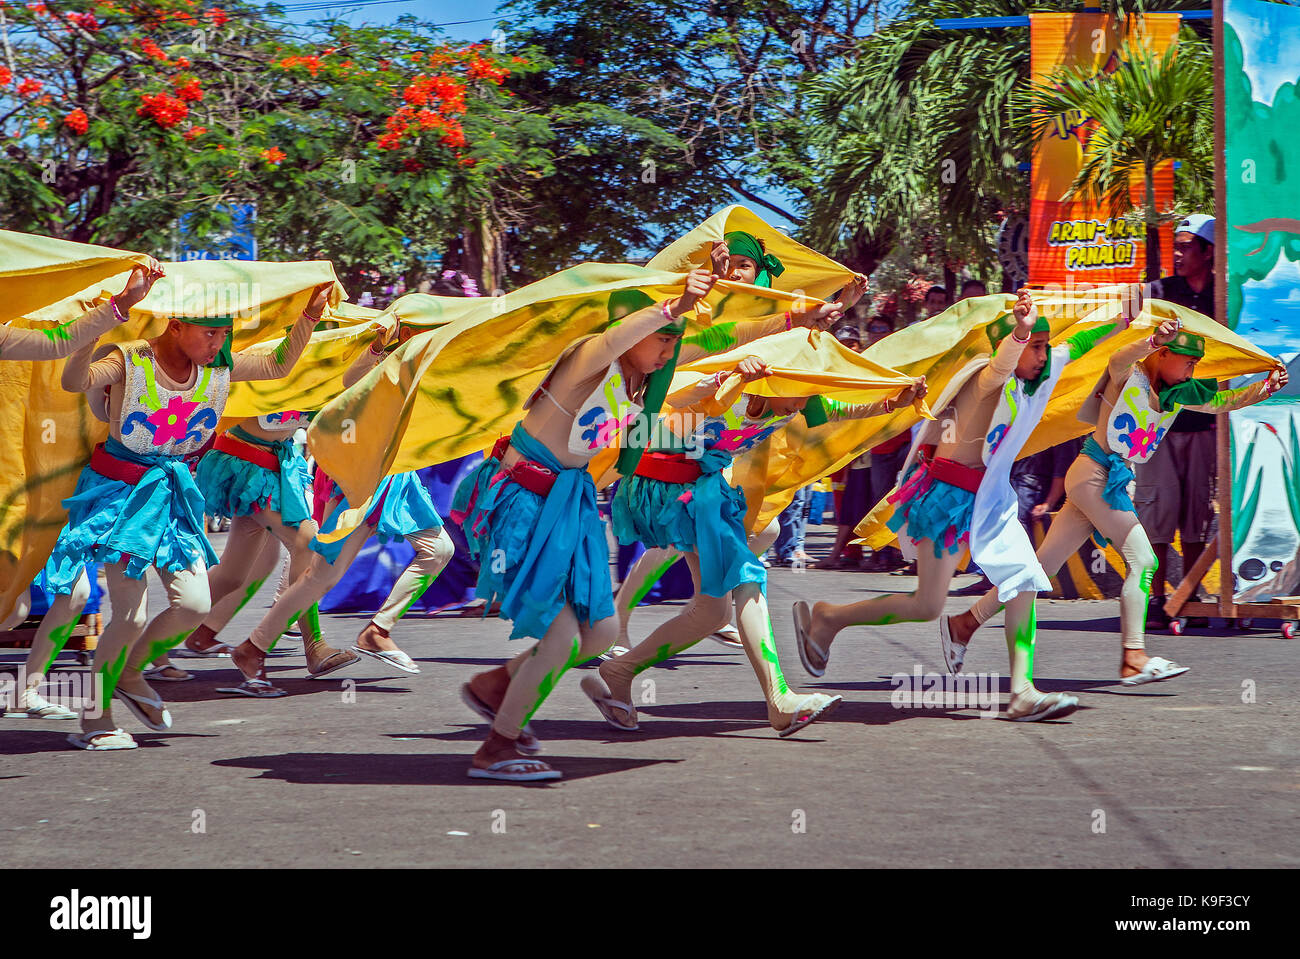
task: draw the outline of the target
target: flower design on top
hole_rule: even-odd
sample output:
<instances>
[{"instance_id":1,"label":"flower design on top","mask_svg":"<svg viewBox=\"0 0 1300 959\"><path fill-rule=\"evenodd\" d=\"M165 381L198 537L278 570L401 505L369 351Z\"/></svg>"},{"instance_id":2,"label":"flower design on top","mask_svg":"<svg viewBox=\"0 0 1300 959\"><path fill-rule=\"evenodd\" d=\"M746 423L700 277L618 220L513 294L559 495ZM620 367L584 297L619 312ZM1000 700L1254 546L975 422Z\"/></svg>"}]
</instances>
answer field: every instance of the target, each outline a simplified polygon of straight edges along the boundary
<instances>
[{"instance_id":1,"label":"flower design on top","mask_svg":"<svg viewBox=\"0 0 1300 959\"><path fill-rule=\"evenodd\" d=\"M1130 458L1146 456L1154 449L1159 437L1155 429L1135 428L1121 438L1129 445Z\"/></svg>"},{"instance_id":2,"label":"flower design on top","mask_svg":"<svg viewBox=\"0 0 1300 959\"><path fill-rule=\"evenodd\" d=\"M166 406L155 411L146 420L153 428L153 445L162 446L170 442L182 441L186 436L189 418L198 407L198 403L186 401L182 396L173 395Z\"/></svg>"},{"instance_id":3,"label":"flower design on top","mask_svg":"<svg viewBox=\"0 0 1300 959\"><path fill-rule=\"evenodd\" d=\"M986 440L989 444L989 455L992 456L1000 446L1007 433L1007 424L1000 424L987 435Z\"/></svg>"},{"instance_id":4,"label":"flower design on top","mask_svg":"<svg viewBox=\"0 0 1300 959\"><path fill-rule=\"evenodd\" d=\"M735 452L758 444L771 429L755 423L736 430L724 430L719 433L717 441L713 444L713 448L724 451Z\"/></svg>"}]
</instances>

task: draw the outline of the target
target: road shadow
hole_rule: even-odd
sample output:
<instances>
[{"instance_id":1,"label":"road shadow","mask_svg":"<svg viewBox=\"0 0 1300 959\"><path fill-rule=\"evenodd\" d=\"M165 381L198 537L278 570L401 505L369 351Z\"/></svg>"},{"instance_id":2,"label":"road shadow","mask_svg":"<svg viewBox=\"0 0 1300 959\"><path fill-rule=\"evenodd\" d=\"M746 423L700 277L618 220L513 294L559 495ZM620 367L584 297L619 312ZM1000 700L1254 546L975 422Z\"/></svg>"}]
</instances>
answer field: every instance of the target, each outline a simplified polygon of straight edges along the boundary
<instances>
[{"instance_id":1,"label":"road shadow","mask_svg":"<svg viewBox=\"0 0 1300 959\"><path fill-rule=\"evenodd\" d=\"M320 785L346 784L357 785L444 785L473 786L488 784L517 786L521 784L469 778L470 758L467 754L408 754L284 753L213 761L214 766L261 770L259 779L274 779L295 784ZM543 760L564 774L562 782L588 778L681 761L676 759L638 759L611 757L573 757L546 755ZM546 786L547 781L526 785Z\"/></svg>"},{"instance_id":2,"label":"road shadow","mask_svg":"<svg viewBox=\"0 0 1300 959\"><path fill-rule=\"evenodd\" d=\"M0 754L8 756L58 752L80 752L67 741L67 735L80 732L80 725L74 721L66 721L67 730L38 729L14 730L7 729L0 731ZM213 734L130 732L140 748L157 748L166 747L171 739L215 738ZM119 750L124 753L134 750Z\"/></svg>"},{"instance_id":3,"label":"road shadow","mask_svg":"<svg viewBox=\"0 0 1300 959\"><path fill-rule=\"evenodd\" d=\"M178 683L158 683L153 687L167 703L179 703L221 701L255 701L254 697L216 692L219 687L236 687L242 680L238 670L213 671L194 674L197 680ZM355 690L367 693L380 693L399 694L413 692L410 687L385 686L380 684L390 681L392 677L376 678L349 677L341 671L321 680L295 679L272 675L276 670L268 665L268 677L288 694L279 700L320 694L341 695L340 681L351 678L355 680Z\"/></svg>"}]
</instances>

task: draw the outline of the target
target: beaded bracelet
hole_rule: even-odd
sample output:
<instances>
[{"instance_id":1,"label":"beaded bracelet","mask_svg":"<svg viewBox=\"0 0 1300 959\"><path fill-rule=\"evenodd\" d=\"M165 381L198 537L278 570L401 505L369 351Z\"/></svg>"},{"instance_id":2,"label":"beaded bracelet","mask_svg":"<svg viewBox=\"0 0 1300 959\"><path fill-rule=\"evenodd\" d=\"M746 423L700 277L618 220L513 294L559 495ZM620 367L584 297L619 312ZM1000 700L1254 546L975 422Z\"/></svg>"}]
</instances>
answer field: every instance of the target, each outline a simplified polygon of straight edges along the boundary
<instances>
[{"instance_id":1,"label":"beaded bracelet","mask_svg":"<svg viewBox=\"0 0 1300 959\"><path fill-rule=\"evenodd\" d=\"M793 327L792 322L792 316L791 311L787 310L784 315L786 324L786 331L791 331Z\"/></svg>"},{"instance_id":2,"label":"beaded bracelet","mask_svg":"<svg viewBox=\"0 0 1300 959\"><path fill-rule=\"evenodd\" d=\"M666 299L661 303L661 310L665 318L671 323L677 323L678 318L673 316L669 309L669 304L672 300Z\"/></svg>"},{"instance_id":3,"label":"beaded bracelet","mask_svg":"<svg viewBox=\"0 0 1300 959\"><path fill-rule=\"evenodd\" d=\"M1018 343L1024 344L1029 342L1032 336L1032 334L1023 339L1021 339L1014 334L1016 333L1012 333L1011 336L1012 340Z\"/></svg>"},{"instance_id":4,"label":"beaded bracelet","mask_svg":"<svg viewBox=\"0 0 1300 959\"><path fill-rule=\"evenodd\" d=\"M127 317L122 314L117 305L115 296L110 296L110 307L115 317L119 323L124 323L127 321Z\"/></svg>"}]
</instances>

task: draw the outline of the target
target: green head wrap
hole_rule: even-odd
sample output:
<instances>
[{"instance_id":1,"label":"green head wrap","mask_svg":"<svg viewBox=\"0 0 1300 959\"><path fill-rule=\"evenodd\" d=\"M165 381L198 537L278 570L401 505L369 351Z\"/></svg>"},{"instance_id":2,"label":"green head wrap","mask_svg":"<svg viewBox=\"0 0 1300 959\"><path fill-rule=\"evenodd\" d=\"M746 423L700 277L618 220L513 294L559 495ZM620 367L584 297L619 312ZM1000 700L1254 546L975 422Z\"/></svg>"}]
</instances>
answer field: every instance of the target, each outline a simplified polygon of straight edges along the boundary
<instances>
[{"instance_id":1,"label":"green head wrap","mask_svg":"<svg viewBox=\"0 0 1300 959\"><path fill-rule=\"evenodd\" d=\"M1203 337L1180 329L1171 342L1166 345L1170 352L1193 357L1199 359L1205 356L1205 342Z\"/></svg>"},{"instance_id":2,"label":"green head wrap","mask_svg":"<svg viewBox=\"0 0 1300 959\"><path fill-rule=\"evenodd\" d=\"M175 316L170 318L191 325L207 327L219 327L228 326L232 327L232 334L235 321L233 316L198 317L182 316ZM214 368L229 368L233 366L232 343L232 335L228 334L217 355L208 366Z\"/></svg>"},{"instance_id":3,"label":"green head wrap","mask_svg":"<svg viewBox=\"0 0 1300 959\"><path fill-rule=\"evenodd\" d=\"M1193 378L1180 383L1167 386L1158 391L1162 408L1166 410L1172 409L1174 404L1183 406L1194 405L1202 405L1209 402L1217 392L1218 386L1217 381L1211 378ZM1199 359L1204 357L1204 349L1205 341L1203 337L1180 329L1171 342L1166 345L1170 352Z\"/></svg>"},{"instance_id":4,"label":"green head wrap","mask_svg":"<svg viewBox=\"0 0 1300 959\"><path fill-rule=\"evenodd\" d=\"M754 282L755 286L771 288L773 279L785 272L784 266L776 256L766 253L758 239L751 234L739 231L725 233L724 238L730 255L749 257L758 265L758 272Z\"/></svg>"},{"instance_id":5,"label":"green head wrap","mask_svg":"<svg viewBox=\"0 0 1300 959\"><path fill-rule=\"evenodd\" d=\"M1016 327L1016 321L1013 314L1006 314L986 328L986 332L994 349ZM1025 381L1025 388L1026 394L1032 396L1050 374L1051 360L1050 350L1046 362L1037 377L1031 381ZM1031 333L1050 333L1050 326L1046 318L1039 314Z\"/></svg>"},{"instance_id":6,"label":"green head wrap","mask_svg":"<svg viewBox=\"0 0 1300 959\"><path fill-rule=\"evenodd\" d=\"M622 476L632 476L639 462L645 446L629 441L632 436L648 438L653 418L657 416L669 390L681 345L680 338L675 347L673 357L664 367L649 374L647 378L641 413L625 432L616 467ZM608 302L609 325L613 326L632 313L655 305L655 300L638 289L616 291L610 295ZM658 333L679 336L686 330L686 320L682 319L677 323L669 323L658 329Z\"/></svg>"}]
</instances>

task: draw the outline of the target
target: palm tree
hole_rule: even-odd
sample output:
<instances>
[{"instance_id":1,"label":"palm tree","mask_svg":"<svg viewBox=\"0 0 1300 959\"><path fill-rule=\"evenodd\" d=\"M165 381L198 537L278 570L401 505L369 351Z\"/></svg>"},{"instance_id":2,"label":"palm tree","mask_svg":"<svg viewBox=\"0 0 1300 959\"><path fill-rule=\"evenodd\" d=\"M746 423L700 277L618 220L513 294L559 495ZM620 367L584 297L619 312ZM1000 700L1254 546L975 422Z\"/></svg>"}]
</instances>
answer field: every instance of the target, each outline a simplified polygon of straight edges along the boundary
<instances>
[{"instance_id":1,"label":"palm tree","mask_svg":"<svg viewBox=\"0 0 1300 959\"><path fill-rule=\"evenodd\" d=\"M811 196L808 240L845 253L863 245L882 258L926 197L937 206L952 257L992 265L992 225L999 210L1028 209L1028 176L1019 168L1030 159L1032 139L1026 116L1030 58L1029 33L1024 27L939 29L934 21L943 18L1021 16L1036 12L1080 10L1079 0L909 0L893 21L862 41L847 64L810 84L808 108L819 127L814 143L818 182ZM1148 3L1097 0L1101 12L1122 15L1141 11ZM1164 10L1203 8L1206 0L1153 0L1149 5ZM1208 21L1195 21L1195 30L1208 31Z\"/></svg>"},{"instance_id":2,"label":"palm tree","mask_svg":"<svg viewBox=\"0 0 1300 959\"><path fill-rule=\"evenodd\" d=\"M1165 161L1181 160L1183 177L1194 184L1207 185L1214 181L1211 155L1197 137L1205 134L1204 118L1213 114L1212 55L1206 44L1186 39L1172 45L1160 56L1129 39L1118 50L1119 63L1113 73L1092 75L1080 69L1065 69L1032 89L1033 112L1029 125L1035 138L1046 129L1052 117L1074 109L1093 120L1079 170L1064 199L1082 198L1110 208L1117 216L1134 209L1129 184L1140 175L1144 186L1143 216L1147 241L1146 279L1153 280L1160 274L1160 212L1154 202L1154 171Z\"/></svg>"}]
</instances>

